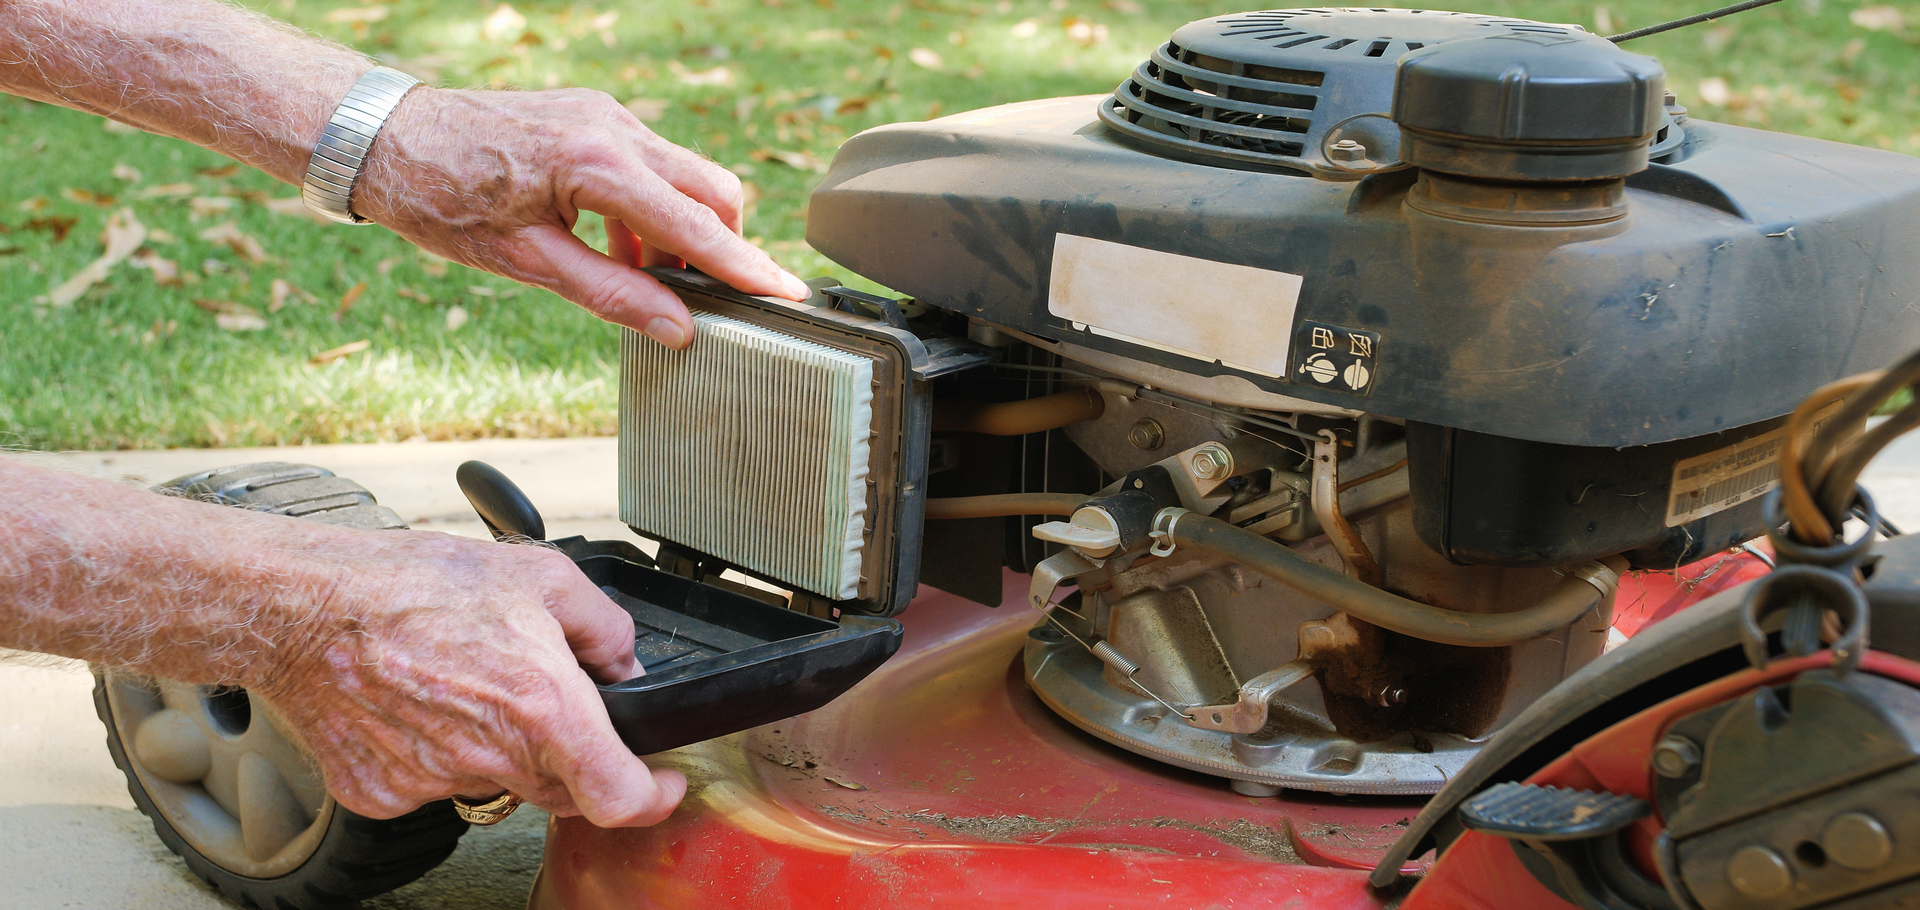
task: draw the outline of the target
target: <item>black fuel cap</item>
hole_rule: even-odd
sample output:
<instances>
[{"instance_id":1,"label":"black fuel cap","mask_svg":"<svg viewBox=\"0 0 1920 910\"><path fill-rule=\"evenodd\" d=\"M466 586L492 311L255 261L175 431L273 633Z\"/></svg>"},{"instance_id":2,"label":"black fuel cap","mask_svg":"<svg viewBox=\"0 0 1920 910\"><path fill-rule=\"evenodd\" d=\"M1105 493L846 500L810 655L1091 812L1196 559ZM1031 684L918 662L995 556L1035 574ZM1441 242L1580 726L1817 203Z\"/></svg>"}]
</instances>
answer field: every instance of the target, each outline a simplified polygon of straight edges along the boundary
<instances>
[{"instance_id":1,"label":"black fuel cap","mask_svg":"<svg viewBox=\"0 0 1920 910\"><path fill-rule=\"evenodd\" d=\"M1664 70L1655 59L1627 52L1600 38L1585 35L1511 34L1446 42L1410 52L1399 60L1391 117L1403 129L1402 158L1417 167L1484 179L1517 180L1592 180L1626 176L1646 167L1648 145L1663 122Z\"/></svg>"}]
</instances>

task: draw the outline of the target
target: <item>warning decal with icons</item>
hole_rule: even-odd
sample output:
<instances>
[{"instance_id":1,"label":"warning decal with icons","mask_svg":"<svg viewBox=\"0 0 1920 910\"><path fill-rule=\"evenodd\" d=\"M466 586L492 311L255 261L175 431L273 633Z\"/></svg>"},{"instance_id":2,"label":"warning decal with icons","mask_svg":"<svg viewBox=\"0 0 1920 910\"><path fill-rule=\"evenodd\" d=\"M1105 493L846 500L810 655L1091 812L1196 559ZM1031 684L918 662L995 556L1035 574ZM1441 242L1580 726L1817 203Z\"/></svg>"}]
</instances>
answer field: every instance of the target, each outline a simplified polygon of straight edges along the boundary
<instances>
[{"instance_id":1,"label":"warning decal with icons","mask_svg":"<svg viewBox=\"0 0 1920 910\"><path fill-rule=\"evenodd\" d=\"M1324 386L1341 391L1369 395L1374 387L1380 338L1378 333L1310 321L1302 321L1296 330L1292 345L1294 356L1289 377L1295 384Z\"/></svg>"}]
</instances>

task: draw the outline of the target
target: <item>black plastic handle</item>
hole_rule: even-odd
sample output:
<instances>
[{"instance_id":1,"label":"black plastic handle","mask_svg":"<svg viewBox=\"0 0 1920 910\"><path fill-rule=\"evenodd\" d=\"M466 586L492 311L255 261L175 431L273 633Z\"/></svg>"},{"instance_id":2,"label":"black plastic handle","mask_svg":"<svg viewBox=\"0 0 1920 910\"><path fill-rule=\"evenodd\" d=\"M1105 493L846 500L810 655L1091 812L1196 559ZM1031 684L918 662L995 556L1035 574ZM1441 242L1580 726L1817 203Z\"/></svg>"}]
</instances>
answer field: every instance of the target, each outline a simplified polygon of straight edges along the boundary
<instances>
[{"instance_id":1,"label":"black plastic handle","mask_svg":"<svg viewBox=\"0 0 1920 910\"><path fill-rule=\"evenodd\" d=\"M468 461L459 466L455 473L458 485L497 541L515 536L536 540L545 540L545 529L542 517L522 490L498 470L480 461Z\"/></svg>"}]
</instances>

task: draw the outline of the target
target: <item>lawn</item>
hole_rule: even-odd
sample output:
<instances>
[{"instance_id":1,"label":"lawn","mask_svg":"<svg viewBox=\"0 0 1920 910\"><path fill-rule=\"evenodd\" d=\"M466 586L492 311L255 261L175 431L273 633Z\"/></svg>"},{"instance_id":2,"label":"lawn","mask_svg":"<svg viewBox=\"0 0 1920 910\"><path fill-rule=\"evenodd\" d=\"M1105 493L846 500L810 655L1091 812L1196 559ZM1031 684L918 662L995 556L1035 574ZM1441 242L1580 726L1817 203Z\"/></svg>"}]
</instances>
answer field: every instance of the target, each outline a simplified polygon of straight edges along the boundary
<instances>
[{"instance_id":1,"label":"lawn","mask_svg":"<svg viewBox=\"0 0 1920 910\"><path fill-rule=\"evenodd\" d=\"M617 405L615 332L552 296L424 256L378 227L320 226L297 212L294 190L192 146L119 128L85 115L0 95L0 444L52 449L246 445L612 433ZM806 198L839 143L863 128L1029 98L1108 91L1180 23L1241 8L1183 0L683 0L679 2L343 3L326 0L273 0L255 6L443 85L538 88L573 84L611 92L667 138L696 148L742 176L753 202L747 235L804 278L838 271L803 243ZM1772 7L1627 45L1664 60L1672 87L1695 116L1920 154L1920 2L1787 0ZM1610 34L1696 10L1693 4L1489 0L1474 11L1576 23ZM70 279L101 255L106 236L134 252L69 303ZM581 230L597 245L599 224L590 218Z\"/></svg>"}]
</instances>

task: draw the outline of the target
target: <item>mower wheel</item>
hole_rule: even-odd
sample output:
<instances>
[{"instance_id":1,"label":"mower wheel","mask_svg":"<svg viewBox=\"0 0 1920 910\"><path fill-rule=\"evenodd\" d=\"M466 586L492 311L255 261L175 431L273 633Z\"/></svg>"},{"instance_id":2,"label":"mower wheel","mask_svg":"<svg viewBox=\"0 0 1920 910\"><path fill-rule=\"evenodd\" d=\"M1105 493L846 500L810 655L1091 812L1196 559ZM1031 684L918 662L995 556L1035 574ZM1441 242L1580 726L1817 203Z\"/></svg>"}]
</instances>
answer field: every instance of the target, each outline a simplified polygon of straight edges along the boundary
<instances>
[{"instance_id":1,"label":"mower wheel","mask_svg":"<svg viewBox=\"0 0 1920 910\"><path fill-rule=\"evenodd\" d=\"M138 808L150 818L160 839L197 874L237 903L262 910L335 910L409 884L445 860L468 827L447 801L432 803L398 818L376 821L340 807L326 791L316 765L286 732L271 705L241 688L187 684L96 666L95 707L106 728L108 746ZM360 486L313 466L267 462L187 476L155 488L157 492L364 529L401 529L405 523Z\"/></svg>"}]
</instances>

